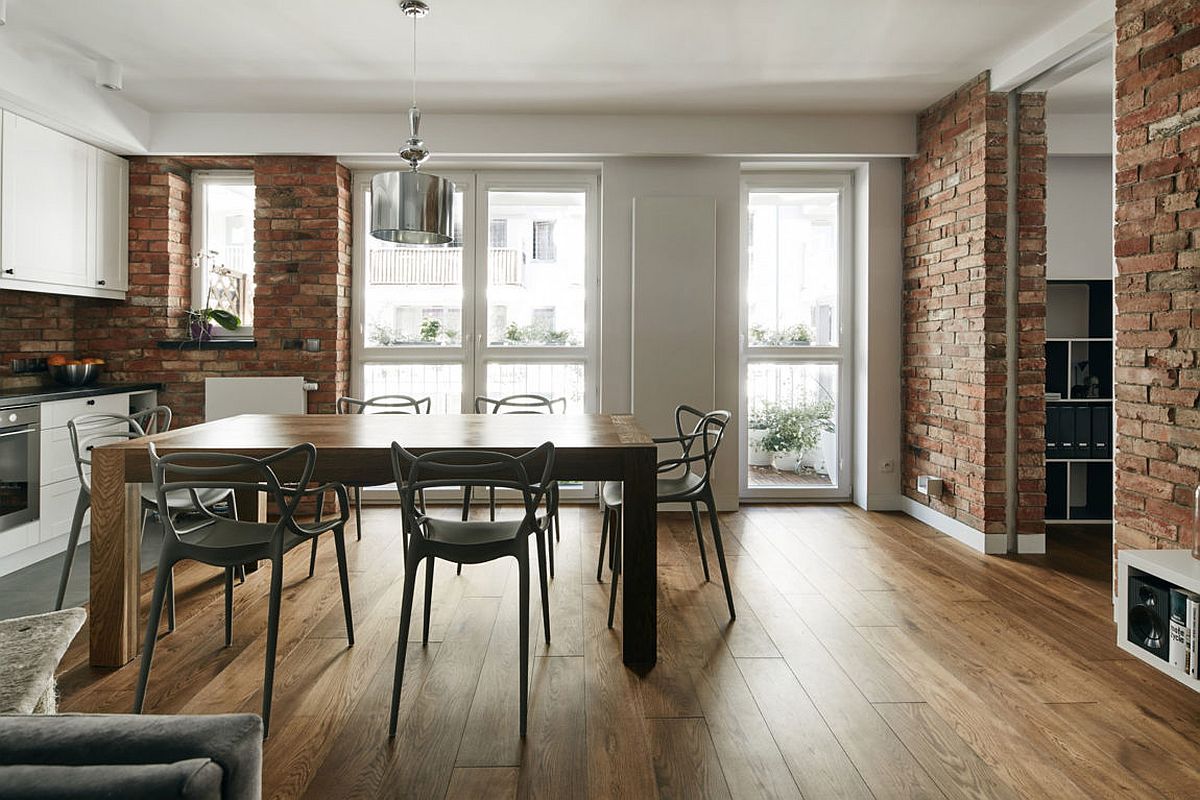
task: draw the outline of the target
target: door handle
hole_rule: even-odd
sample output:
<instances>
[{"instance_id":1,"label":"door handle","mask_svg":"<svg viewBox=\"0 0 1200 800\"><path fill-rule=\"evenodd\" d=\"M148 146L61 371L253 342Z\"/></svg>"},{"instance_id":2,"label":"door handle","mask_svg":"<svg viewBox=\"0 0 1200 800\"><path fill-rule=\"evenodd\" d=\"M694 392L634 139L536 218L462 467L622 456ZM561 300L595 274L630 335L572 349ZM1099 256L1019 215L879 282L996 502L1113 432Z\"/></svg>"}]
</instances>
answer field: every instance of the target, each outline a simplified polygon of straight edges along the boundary
<instances>
[{"instance_id":1,"label":"door handle","mask_svg":"<svg viewBox=\"0 0 1200 800\"><path fill-rule=\"evenodd\" d=\"M104 280L100 280L96 282L98 283L98 285L102 286L106 285L106 281Z\"/></svg>"}]
</instances>

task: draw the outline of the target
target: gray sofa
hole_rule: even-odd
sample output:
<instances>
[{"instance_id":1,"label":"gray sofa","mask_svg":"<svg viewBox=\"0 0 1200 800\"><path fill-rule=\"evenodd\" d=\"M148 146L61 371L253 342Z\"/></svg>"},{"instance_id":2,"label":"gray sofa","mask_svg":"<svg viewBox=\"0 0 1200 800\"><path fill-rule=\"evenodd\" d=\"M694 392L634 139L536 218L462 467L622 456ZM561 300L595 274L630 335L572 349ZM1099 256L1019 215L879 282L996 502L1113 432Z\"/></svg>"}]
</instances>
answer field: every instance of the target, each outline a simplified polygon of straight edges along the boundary
<instances>
[{"instance_id":1,"label":"gray sofa","mask_svg":"<svg viewBox=\"0 0 1200 800\"><path fill-rule=\"evenodd\" d=\"M22 715L0 716L0 798L7 800L44 800L64 798L170 798L238 800L260 800L263 725L260 716L249 714L178 716L87 714L83 715Z\"/></svg>"}]
</instances>

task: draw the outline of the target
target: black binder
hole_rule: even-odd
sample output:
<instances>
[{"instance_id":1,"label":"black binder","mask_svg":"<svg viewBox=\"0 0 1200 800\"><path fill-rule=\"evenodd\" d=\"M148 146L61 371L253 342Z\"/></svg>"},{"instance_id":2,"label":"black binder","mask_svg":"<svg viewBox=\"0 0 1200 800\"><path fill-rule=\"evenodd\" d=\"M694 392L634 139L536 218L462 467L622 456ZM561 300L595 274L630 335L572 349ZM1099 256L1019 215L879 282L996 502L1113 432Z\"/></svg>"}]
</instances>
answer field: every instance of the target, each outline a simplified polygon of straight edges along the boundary
<instances>
[{"instance_id":1,"label":"black binder","mask_svg":"<svg viewBox=\"0 0 1200 800\"><path fill-rule=\"evenodd\" d=\"M1112 457L1111 408L1106 405L1097 405L1092 407L1092 437L1091 458L1100 459L1108 459Z\"/></svg>"},{"instance_id":2,"label":"black binder","mask_svg":"<svg viewBox=\"0 0 1200 800\"><path fill-rule=\"evenodd\" d=\"M1075 406L1063 405L1059 407L1059 429L1058 433L1059 449L1059 458L1074 458L1076 452L1074 443L1075 421Z\"/></svg>"},{"instance_id":3,"label":"black binder","mask_svg":"<svg viewBox=\"0 0 1200 800\"><path fill-rule=\"evenodd\" d=\"M1075 451L1074 458L1090 458L1092 443L1092 409L1086 405L1082 405L1075 408L1075 427L1074 431Z\"/></svg>"},{"instance_id":4,"label":"black binder","mask_svg":"<svg viewBox=\"0 0 1200 800\"><path fill-rule=\"evenodd\" d=\"M1046 428L1045 432L1046 458L1051 459L1060 458L1061 448L1059 436L1060 427L1059 420L1060 407L1056 404L1048 403L1046 407Z\"/></svg>"}]
</instances>

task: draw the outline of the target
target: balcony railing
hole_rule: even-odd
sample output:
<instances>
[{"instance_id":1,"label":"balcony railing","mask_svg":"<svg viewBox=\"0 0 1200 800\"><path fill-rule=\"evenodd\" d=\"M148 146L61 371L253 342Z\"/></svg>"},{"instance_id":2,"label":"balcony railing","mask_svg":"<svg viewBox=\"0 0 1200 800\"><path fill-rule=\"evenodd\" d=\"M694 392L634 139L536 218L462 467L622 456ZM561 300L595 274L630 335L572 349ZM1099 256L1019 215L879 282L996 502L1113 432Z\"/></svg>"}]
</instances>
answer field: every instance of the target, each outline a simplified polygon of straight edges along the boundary
<instances>
[{"instance_id":1,"label":"balcony railing","mask_svg":"<svg viewBox=\"0 0 1200 800\"><path fill-rule=\"evenodd\" d=\"M368 251L369 280L371 285L416 285L431 286L460 285L462 281L462 248L423 249L409 248L392 248ZM489 262L490 284L496 285L519 286L522 281L521 256L518 250L510 248L489 248Z\"/></svg>"}]
</instances>

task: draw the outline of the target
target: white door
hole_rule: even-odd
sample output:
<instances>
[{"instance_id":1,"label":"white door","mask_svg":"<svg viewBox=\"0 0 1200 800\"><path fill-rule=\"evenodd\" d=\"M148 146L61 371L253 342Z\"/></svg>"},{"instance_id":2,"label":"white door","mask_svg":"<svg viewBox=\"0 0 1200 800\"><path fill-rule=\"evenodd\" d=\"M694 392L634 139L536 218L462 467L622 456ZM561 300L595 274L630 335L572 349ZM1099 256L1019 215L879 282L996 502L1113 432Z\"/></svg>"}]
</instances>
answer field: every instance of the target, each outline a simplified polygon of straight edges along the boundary
<instances>
[{"instance_id":1,"label":"white door","mask_svg":"<svg viewBox=\"0 0 1200 800\"><path fill-rule=\"evenodd\" d=\"M850 495L851 330L851 267L852 195L850 175L804 173L760 173L743 177L741 404L741 494L748 498L848 499Z\"/></svg>"},{"instance_id":2,"label":"white door","mask_svg":"<svg viewBox=\"0 0 1200 800\"><path fill-rule=\"evenodd\" d=\"M89 266L93 243L89 218L96 148L10 113L3 112L2 225L2 268L0 278L62 285L90 287Z\"/></svg>"},{"instance_id":3,"label":"white door","mask_svg":"<svg viewBox=\"0 0 1200 800\"><path fill-rule=\"evenodd\" d=\"M95 286L100 289L125 292L128 287L128 199L129 176L127 159L102 151L97 151L95 206Z\"/></svg>"}]
</instances>

